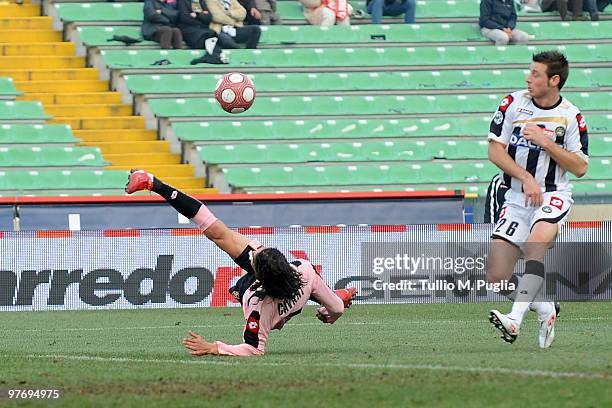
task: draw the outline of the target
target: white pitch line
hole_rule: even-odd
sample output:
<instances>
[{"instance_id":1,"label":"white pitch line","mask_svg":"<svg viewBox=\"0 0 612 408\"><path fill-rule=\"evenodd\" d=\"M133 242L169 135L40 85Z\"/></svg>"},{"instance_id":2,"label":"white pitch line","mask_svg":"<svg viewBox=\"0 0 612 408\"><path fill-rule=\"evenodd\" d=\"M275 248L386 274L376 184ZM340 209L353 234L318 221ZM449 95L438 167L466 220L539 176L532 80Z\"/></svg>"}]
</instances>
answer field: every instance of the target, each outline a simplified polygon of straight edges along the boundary
<instances>
[{"instance_id":1,"label":"white pitch line","mask_svg":"<svg viewBox=\"0 0 612 408\"><path fill-rule=\"evenodd\" d=\"M561 372L541 370L514 369L499 367L488 367L452 366L421 364L382 364L360 363L309 363L309 367L334 368L375 369L417 370L436 371L465 372L479 373L508 374L523 376L558 378L569 378L598 379L612 381L612 375L605 373L577 372ZM13 358L52 359L61 359L81 361L135 363L179 364L190 365L236 366L240 362L212 360L216 357L207 357L203 360L144 359L121 357L105 357L85 355L42 355L33 354L22 356L9 356ZM289 363L258 361L252 366L269 366L273 367L294 366L294 363Z\"/></svg>"},{"instance_id":2,"label":"white pitch line","mask_svg":"<svg viewBox=\"0 0 612 408\"><path fill-rule=\"evenodd\" d=\"M105 326L90 328L67 328L45 329L18 329L20 328L3 329L4 332L67 332L117 330L145 330L168 329L212 328L237 327L243 327L245 323L236 323L234 324L204 325L191 325L187 324L159 326L127 327L103 327ZM399 321L395 323L398 325L425 325L430 326L437 323L444 324L487 324L488 320L409 320L405 321ZM612 317L581 317L579 318L561 318L559 322L568 321L605 321L612 320ZM365 325L388 325L387 321L379 322L373 322L344 322L337 326L352 325L360 326ZM317 326L321 326L321 323L290 323L285 327Z\"/></svg>"}]
</instances>

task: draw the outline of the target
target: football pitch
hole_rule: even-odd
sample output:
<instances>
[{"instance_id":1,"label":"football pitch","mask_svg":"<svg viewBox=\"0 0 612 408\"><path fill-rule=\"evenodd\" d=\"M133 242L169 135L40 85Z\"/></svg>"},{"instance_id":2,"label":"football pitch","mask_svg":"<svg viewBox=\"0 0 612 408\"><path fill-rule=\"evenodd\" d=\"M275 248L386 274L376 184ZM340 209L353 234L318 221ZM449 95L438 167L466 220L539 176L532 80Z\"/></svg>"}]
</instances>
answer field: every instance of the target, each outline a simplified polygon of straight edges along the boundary
<instances>
[{"instance_id":1,"label":"football pitch","mask_svg":"<svg viewBox=\"0 0 612 408\"><path fill-rule=\"evenodd\" d=\"M309 307L287 324L282 331L272 331L265 357L191 357L182 347L181 340L191 328L208 339L238 344L242 340L243 320L239 308L226 308L21 312L2 313L0 346L0 389L61 389L62 395L59 401L24 402L31 406L120 407L177 407L181 406L256 407L503 407L612 407L612 302L594 303L564 303L556 328L558 337L550 350L540 350L537 345L537 324L535 315L530 313L517 341L511 345L504 343L487 320L488 310L495 307L507 312L511 303L368 305L354 305L335 325L324 325L314 318L316 308Z\"/></svg>"}]
</instances>

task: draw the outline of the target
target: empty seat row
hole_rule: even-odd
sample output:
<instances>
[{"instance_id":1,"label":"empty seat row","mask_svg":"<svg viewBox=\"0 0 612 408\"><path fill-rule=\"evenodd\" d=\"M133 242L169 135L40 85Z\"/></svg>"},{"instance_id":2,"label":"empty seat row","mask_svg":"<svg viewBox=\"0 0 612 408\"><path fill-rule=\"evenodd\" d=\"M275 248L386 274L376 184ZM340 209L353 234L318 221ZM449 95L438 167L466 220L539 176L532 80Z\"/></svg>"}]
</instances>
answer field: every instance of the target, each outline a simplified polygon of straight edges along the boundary
<instances>
[{"instance_id":1,"label":"empty seat row","mask_svg":"<svg viewBox=\"0 0 612 408\"><path fill-rule=\"evenodd\" d=\"M291 120L287 119L275 120L241 120L237 117L233 120L221 121L177 122L172 124L172 131L179 140L190 143L241 142L284 140L343 139L362 139L412 137L451 137L455 138L468 137L485 137L488 132L492 114L446 118L425 117L418 119L320 119ZM589 114L585 114L590 134L612 134L612 114Z\"/></svg>"},{"instance_id":2,"label":"empty seat row","mask_svg":"<svg viewBox=\"0 0 612 408\"><path fill-rule=\"evenodd\" d=\"M439 90L514 89L525 87L525 79L528 71L521 69L501 69L461 70L400 71L388 72L352 72L348 70L344 72L318 73L254 73L249 75L258 89L266 92L297 92L391 90ZM161 73L159 74L143 74L125 75L124 78L130 91L136 94L181 94L212 93L222 74L181 74ZM565 92L571 88L594 88L612 86L612 68L591 68L585 69L575 68L564 87Z\"/></svg>"},{"instance_id":3,"label":"empty seat row","mask_svg":"<svg viewBox=\"0 0 612 408\"><path fill-rule=\"evenodd\" d=\"M235 188L260 187L345 185L374 185L397 184L438 183L469 183L488 182L491 176L497 172L498 168L489 161L479 161L468 163L437 162L413 164L400 163L396 164L377 164L339 165L329 164L292 166L272 165L253 167L226 167L222 169L228 183ZM604 180L610 178L610 158L603 159L591 159L585 180Z\"/></svg>"},{"instance_id":4,"label":"empty seat row","mask_svg":"<svg viewBox=\"0 0 612 408\"><path fill-rule=\"evenodd\" d=\"M565 52L570 62L593 63L608 62L612 51L612 43L597 44L537 45L498 47L489 45L465 46L380 47L330 48L260 49L244 49L226 50L231 62L223 68L283 68L296 67L301 68L328 67L379 67L469 65L499 65L519 67L527 67L534 52L555 49ZM200 50L179 50L137 49L133 50L117 49L101 50L105 65L112 69L144 69L159 72L175 69L195 68L190 62L204 53ZM219 67L200 63L196 68Z\"/></svg>"},{"instance_id":5,"label":"empty seat row","mask_svg":"<svg viewBox=\"0 0 612 408\"><path fill-rule=\"evenodd\" d=\"M478 140L438 140L434 139L369 141L306 143L258 143L198 145L197 149L202 161L208 164L244 164L326 162L392 161L428 161L434 159L463 160L474 159L487 159L488 151L488 142L486 138ZM612 157L612 137L591 137L589 141L589 153L591 157Z\"/></svg>"},{"instance_id":6,"label":"empty seat row","mask_svg":"<svg viewBox=\"0 0 612 408\"><path fill-rule=\"evenodd\" d=\"M110 164L102 158L99 148L85 147L51 147L45 146L21 147L4 146L0 145L0 167L74 167L102 167Z\"/></svg>"},{"instance_id":7,"label":"empty seat row","mask_svg":"<svg viewBox=\"0 0 612 408\"><path fill-rule=\"evenodd\" d=\"M303 96L259 97L252 107L241 116L328 116L349 115L353 116L366 115L396 115L493 112L503 95L464 94L466 95L391 95L361 96ZM181 98L151 99L147 102L153 113L159 118L200 117L231 116L219 107L215 98ZM583 93L567 92L565 96L584 111L595 110L612 110L612 92L597 92Z\"/></svg>"}]
</instances>

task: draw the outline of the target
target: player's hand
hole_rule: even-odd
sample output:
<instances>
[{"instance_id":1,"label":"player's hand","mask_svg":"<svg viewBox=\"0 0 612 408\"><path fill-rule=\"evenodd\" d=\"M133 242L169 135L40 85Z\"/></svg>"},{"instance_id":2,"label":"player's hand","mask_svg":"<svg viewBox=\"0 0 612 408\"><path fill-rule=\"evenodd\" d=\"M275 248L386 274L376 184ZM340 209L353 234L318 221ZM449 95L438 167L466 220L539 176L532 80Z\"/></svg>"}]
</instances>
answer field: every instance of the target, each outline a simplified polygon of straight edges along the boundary
<instances>
[{"instance_id":1,"label":"player's hand","mask_svg":"<svg viewBox=\"0 0 612 408\"><path fill-rule=\"evenodd\" d=\"M326 324L333 324L341 315L342 314L336 315L332 315L327 312L326 308L322 307L317 311L316 318Z\"/></svg>"},{"instance_id":2,"label":"player's hand","mask_svg":"<svg viewBox=\"0 0 612 408\"><path fill-rule=\"evenodd\" d=\"M252 8L250 13L252 17L256 19L256 20L260 20L261 18L261 12L255 8Z\"/></svg>"},{"instance_id":3,"label":"player's hand","mask_svg":"<svg viewBox=\"0 0 612 408\"><path fill-rule=\"evenodd\" d=\"M219 355L218 346L214 343L210 343L204 340L201 335L191 331L189 331L189 337L183 339L182 344L189 350L191 350L191 354L196 356L211 355Z\"/></svg>"},{"instance_id":4,"label":"player's hand","mask_svg":"<svg viewBox=\"0 0 612 408\"><path fill-rule=\"evenodd\" d=\"M523 187L525 198L525 207L533 206L537 208L542 205L543 201L543 195L540 187L531 174L528 175L530 176L523 181Z\"/></svg>"},{"instance_id":5,"label":"player's hand","mask_svg":"<svg viewBox=\"0 0 612 408\"><path fill-rule=\"evenodd\" d=\"M534 124L527 124L523 130L523 134L526 140L530 141L531 143L546 149L546 144L552 142L545 134L541 127Z\"/></svg>"}]
</instances>

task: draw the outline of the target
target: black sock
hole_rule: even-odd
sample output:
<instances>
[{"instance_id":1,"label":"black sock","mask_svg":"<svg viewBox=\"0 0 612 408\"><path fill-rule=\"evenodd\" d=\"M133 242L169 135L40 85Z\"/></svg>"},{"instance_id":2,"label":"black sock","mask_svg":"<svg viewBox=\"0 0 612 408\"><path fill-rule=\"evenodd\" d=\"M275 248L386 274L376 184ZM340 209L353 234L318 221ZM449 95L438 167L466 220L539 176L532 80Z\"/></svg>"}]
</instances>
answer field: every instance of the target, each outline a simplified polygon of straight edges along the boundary
<instances>
[{"instance_id":1,"label":"black sock","mask_svg":"<svg viewBox=\"0 0 612 408\"><path fill-rule=\"evenodd\" d=\"M160 195L181 214L187 218L191 219L195 217L200 208L203 204L196 199L164 183L160 180L154 177L152 191Z\"/></svg>"}]
</instances>

